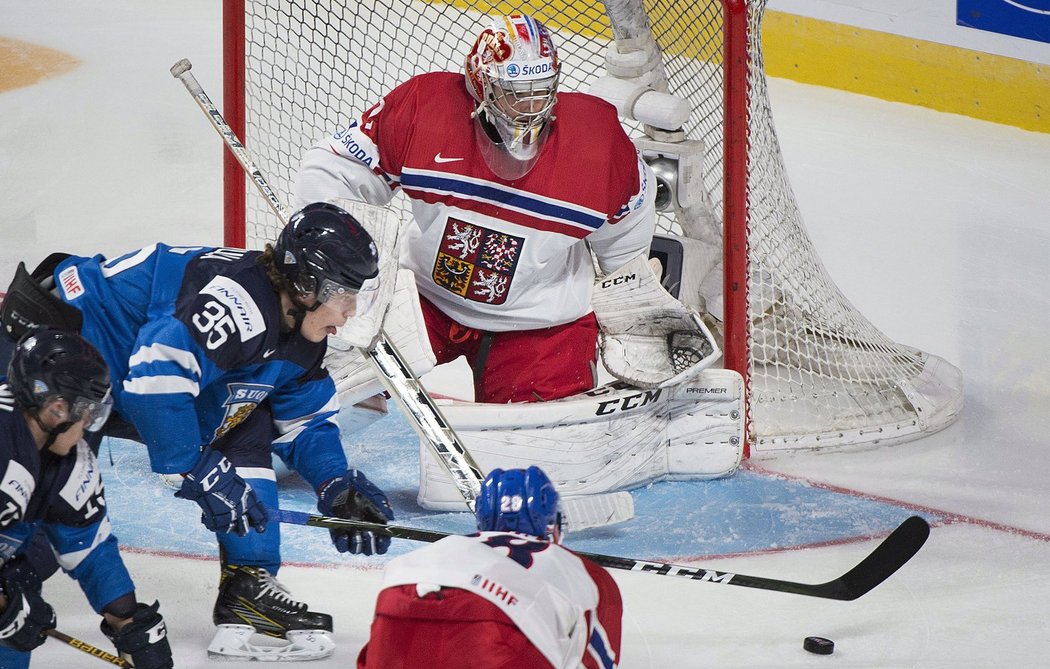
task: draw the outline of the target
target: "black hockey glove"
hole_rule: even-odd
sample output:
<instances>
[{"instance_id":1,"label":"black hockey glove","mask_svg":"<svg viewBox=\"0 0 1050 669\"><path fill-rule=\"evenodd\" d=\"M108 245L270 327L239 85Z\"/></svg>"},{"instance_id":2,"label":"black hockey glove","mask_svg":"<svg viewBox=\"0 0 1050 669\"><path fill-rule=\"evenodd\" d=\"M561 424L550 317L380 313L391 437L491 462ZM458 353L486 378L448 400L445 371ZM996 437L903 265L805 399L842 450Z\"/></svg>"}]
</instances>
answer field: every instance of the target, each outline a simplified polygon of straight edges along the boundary
<instances>
[{"instance_id":1,"label":"black hockey glove","mask_svg":"<svg viewBox=\"0 0 1050 669\"><path fill-rule=\"evenodd\" d=\"M318 508L322 514L342 518L385 524L394 518L394 513L385 494L357 469L350 469L343 475L326 481L318 490ZM342 529L332 529L330 533L332 541L338 551L369 555L387 553L391 538L369 531Z\"/></svg>"},{"instance_id":2,"label":"black hockey glove","mask_svg":"<svg viewBox=\"0 0 1050 669\"><path fill-rule=\"evenodd\" d=\"M7 606L0 614L0 646L23 652L30 652L46 641L45 630L54 629L57 623L54 609L43 600L39 592L24 583L4 577L0 584L7 599Z\"/></svg>"},{"instance_id":3,"label":"black hockey glove","mask_svg":"<svg viewBox=\"0 0 1050 669\"><path fill-rule=\"evenodd\" d=\"M264 505L259 501L250 485L237 475L232 464L221 453L206 447L193 469L187 474L175 496L197 502L202 510L201 522L210 530L221 533L232 532L242 537L252 528L259 532L264 530L268 518Z\"/></svg>"},{"instance_id":4,"label":"black hockey glove","mask_svg":"<svg viewBox=\"0 0 1050 669\"><path fill-rule=\"evenodd\" d=\"M0 588L10 581L17 582L24 590L32 590L38 594L42 591L43 579L28 557L29 551L26 551L7 561L0 568ZM50 552L50 544L47 548Z\"/></svg>"},{"instance_id":5,"label":"black hockey glove","mask_svg":"<svg viewBox=\"0 0 1050 669\"><path fill-rule=\"evenodd\" d=\"M138 603L131 621L124 625L118 632L104 618L100 626L101 631L109 638L116 648L119 656L129 662L134 669L172 669L174 665L164 620L158 611L159 601L151 605Z\"/></svg>"}]
</instances>

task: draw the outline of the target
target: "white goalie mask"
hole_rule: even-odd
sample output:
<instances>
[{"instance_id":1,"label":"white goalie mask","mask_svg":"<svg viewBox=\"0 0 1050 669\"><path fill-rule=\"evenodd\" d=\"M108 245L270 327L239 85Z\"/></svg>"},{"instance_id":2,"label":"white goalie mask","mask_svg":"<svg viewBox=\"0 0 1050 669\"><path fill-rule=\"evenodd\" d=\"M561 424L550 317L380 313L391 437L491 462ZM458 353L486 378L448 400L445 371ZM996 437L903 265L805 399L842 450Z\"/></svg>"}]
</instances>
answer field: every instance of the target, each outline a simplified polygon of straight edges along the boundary
<instances>
[{"instance_id":1,"label":"white goalie mask","mask_svg":"<svg viewBox=\"0 0 1050 669\"><path fill-rule=\"evenodd\" d=\"M543 24L526 15L513 14L494 18L478 35L466 59L465 74L467 89L478 104L474 113L475 131L487 164L499 177L515 179L525 175L533 167L549 132L555 106L560 67L557 52L550 34Z\"/></svg>"}]
</instances>

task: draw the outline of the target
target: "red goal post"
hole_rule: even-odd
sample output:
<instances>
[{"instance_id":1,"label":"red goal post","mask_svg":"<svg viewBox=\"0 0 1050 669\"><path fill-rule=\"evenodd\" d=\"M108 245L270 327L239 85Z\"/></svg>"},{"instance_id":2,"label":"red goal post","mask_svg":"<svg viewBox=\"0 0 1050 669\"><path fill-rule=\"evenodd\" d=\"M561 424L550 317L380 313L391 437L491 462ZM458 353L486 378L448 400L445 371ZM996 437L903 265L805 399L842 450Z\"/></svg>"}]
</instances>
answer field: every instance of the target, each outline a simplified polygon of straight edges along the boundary
<instances>
[{"instance_id":1,"label":"red goal post","mask_svg":"<svg viewBox=\"0 0 1050 669\"><path fill-rule=\"evenodd\" d=\"M631 75L690 103L693 112L675 135L625 117L624 126L637 142L690 140L704 149L691 168L697 177L685 183L686 155L678 159L680 190L696 206L670 206L660 214L660 232L681 243L696 275L682 301L720 313L724 329L724 365L744 375L747 401L747 454L904 442L950 425L962 408L962 384L960 371L937 356L891 341L851 305L827 274L807 234L783 164L766 86L759 31L765 0L644 0L519 2L515 4L473 0L224 0L224 115L276 191L287 203L299 158L308 146L378 100L388 90L417 72L458 69L484 14L520 11L536 15L554 31L564 65L562 87L586 92L603 76L620 76L641 50L651 57ZM225 244L257 247L274 236L278 224L228 151L225 157ZM692 289L702 282L708 287L702 296ZM711 247L722 262L713 266Z\"/></svg>"}]
</instances>

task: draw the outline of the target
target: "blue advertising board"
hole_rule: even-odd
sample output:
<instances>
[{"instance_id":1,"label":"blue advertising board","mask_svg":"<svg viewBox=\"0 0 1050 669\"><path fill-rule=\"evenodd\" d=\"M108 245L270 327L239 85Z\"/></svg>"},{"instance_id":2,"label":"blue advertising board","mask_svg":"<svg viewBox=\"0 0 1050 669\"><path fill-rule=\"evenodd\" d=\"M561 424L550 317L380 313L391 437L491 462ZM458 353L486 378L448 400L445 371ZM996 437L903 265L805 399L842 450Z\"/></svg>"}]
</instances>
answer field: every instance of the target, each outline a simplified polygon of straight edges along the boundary
<instances>
[{"instance_id":1,"label":"blue advertising board","mask_svg":"<svg viewBox=\"0 0 1050 669\"><path fill-rule=\"evenodd\" d=\"M1050 0L957 0L957 25L1033 40L1050 43Z\"/></svg>"}]
</instances>

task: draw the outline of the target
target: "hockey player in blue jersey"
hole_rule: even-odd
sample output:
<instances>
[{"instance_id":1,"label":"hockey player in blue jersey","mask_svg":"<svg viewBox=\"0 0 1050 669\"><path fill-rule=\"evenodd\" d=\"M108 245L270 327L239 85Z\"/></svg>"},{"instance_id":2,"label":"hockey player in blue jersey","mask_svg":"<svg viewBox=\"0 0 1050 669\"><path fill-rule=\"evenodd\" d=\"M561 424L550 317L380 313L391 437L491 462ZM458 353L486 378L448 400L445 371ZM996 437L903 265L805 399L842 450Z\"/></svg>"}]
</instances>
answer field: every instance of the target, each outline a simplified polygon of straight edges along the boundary
<instances>
[{"instance_id":1,"label":"hockey player in blue jersey","mask_svg":"<svg viewBox=\"0 0 1050 669\"><path fill-rule=\"evenodd\" d=\"M354 315L366 312L378 290L378 256L373 239L351 215L333 204L313 203L294 214L273 245L262 251L222 248L151 246L115 258L52 256L30 275L21 265L0 312L0 321L10 334L28 322L62 322L76 328L100 350L111 367L116 412L148 447L152 470L165 474L185 474L177 496L196 501L202 508L202 522L218 535L224 567L213 617L220 629L209 650L214 654L243 658L276 653L271 645L252 644L248 638L255 631L291 641L281 652L296 660L330 655L332 618L292 599L274 577L280 565L280 539L278 523L267 524L266 507L277 507L277 490L270 449L314 487L321 513L382 523L394 517L385 495L358 470L349 468L334 417L339 409L333 382L322 366L327 337ZM332 532L338 550L367 554L386 552L390 539L367 532Z\"/></svg>"},{"instance_id":2,"label":"hockey player in blue jersey","mask_svg":"<svg viewBox=\"0 0 1050 669\"><path fill-rule=\"evenodd\" d=\"M111 407L109 372L100 354L78 334L43 327L25 334L14 352L5 381L0 381L0 570L0 668L13 669L28 667L31 651L45 641L44 631L56 628L56 612L41 597L41 583L61 566L80 586L94 610L102 616L101 629L115 645L119 654L138 669L165 669L173 666L165 625L156 602L151 605L137 602L134 584L122 560L116 536L112 534L95 452L84 437L104 423Z\"/></svg>"}]
</instances>

